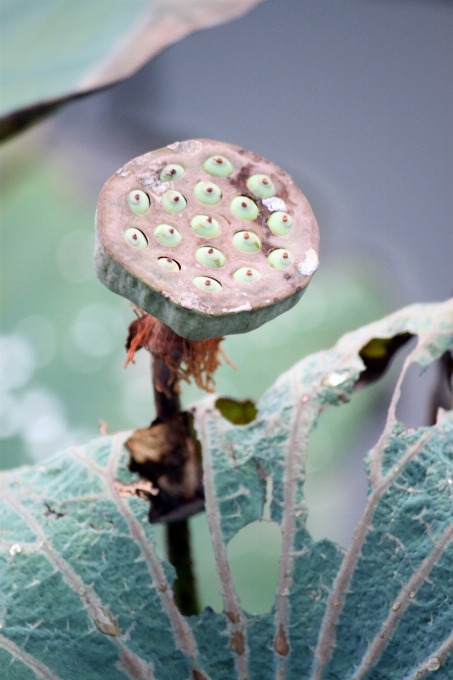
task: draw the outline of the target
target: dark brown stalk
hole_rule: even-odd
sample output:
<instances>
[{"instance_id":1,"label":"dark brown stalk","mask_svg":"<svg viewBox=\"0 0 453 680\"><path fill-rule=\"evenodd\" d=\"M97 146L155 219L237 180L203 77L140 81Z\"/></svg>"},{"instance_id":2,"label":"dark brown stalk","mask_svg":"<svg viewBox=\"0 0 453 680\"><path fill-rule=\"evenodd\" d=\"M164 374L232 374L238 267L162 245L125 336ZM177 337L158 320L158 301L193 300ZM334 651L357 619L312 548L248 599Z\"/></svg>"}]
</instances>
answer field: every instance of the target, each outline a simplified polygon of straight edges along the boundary
<instances>
[{"instance_id":1,"label":"dark brown stalk","mask_svg":"<svg viewBox=\"0 0 453 680\"><path fill-rule=\"evenodd\" d=\"M175 601L181 613L187 616L199 613L200 609L192 557L189 522L187 518L180 520L166 523L165 528L168 557L176 572L176 579L173 586ZM174 390L177 385L177 376L164 362L160 357L152 354L152 372L153 388L156 412L156 418L163 422L169 420L181 411L179 393ZM163 392L161 386L166 386Z\"/></svg>"}]
</instances>

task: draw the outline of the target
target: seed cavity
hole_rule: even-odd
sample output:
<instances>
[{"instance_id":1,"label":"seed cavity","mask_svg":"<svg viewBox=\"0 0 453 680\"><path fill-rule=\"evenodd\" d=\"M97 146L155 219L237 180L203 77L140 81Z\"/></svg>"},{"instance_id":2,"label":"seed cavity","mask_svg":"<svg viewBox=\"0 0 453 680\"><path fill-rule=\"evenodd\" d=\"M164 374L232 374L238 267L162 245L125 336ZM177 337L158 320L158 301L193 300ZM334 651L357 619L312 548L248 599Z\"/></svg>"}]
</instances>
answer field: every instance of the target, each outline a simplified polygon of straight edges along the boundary
<instances>
[{"instance_id":1,"label":"seed cavity","mask_svg":"<svg viewBox=\"0 0 453 680\"><path fill-rule=\"evenodd\" d=\"M181 268L178 262L168 257L161 257L157 259L159 260L158 261L159 265L168 271L173 272L178 272Z\"/></svg>"},{"instance_id":2,"label":"seed cavity","mask_svg":"<svg viewBox=\"0 0 453 680\"><path fill-rule=\"evenodd\" d=\"M124 235L127 242L132 246L138 249L143 250L147 248L148 242L146 237L143 232L135 228L130 228L126 230Z\"/></svg>"},{"instance_id":3,"label":"seed cavity","mask_svg":"<svg viewBox=\"0 0 453 680\"><path fill-rule=\"evenodd\" d=\"M183 195L179 192L174 190L168 190L163 194L162 201L163 208L168 212L173 213L180 213L186 208L187 204L186 200Z\"/></svg>"},{"instance_id":4,"label":"seed cavity","mask_svg":"<svg viewBox=\"0 0 453 680\"><path fill-rule=\"evenodd\" d=\"M197 215L191 219L190 225L192 229L197 235L210 238L217 236L220 232L220 227L219 222L215 219L206 215Z\"/></svg>"},{"instance_id":5,"label":"seed cavity","mask_svg":"<svg viewBox=\"0 0 453 680\"><path fill-rule=\"evenodd\" d=\"M262 277L259 271L253 268L249 267L242 267L238 269L233 273L233 279L239 282L244 283L253 282L258 280Z\"/></svg>"},{"instance_id":6,"label":"seed cavity","mask_svg":"<svg viewBox=\"0 0 453 680\"><path fill-rule=\"evenodd\" d=\"M193 278L193 283L200 289L209 292L217 292L221 290L222 286L218 281L212 278L208 277L197 276Z\"/></svg>"},{"instance_id":7,"label":"seed cavity","mask_svg":"<svg viewBox=\"0 0 453 680\"><path fill-rule=\"evenodd\" d=\"M204 163L203 166L203 170L207 173L214 176L222 177L226 177L232 174L234 168L232 164L228 159L221 155L210 156Z\"/></svg>"},{"instance_id":8,"label":"seed cavity","mask_svg":"<svg viewBox=\"0 0 453 680\"><path fill-rule=\"evenodd\" d=\"M214 268L220 268L224 266L226 261L225 257L221 251L215 248L208 246L203 246L196 251L196 259L202 264Z\"/></svg>"},{"instance_id":9,"label":"seed cavity","mask_svg":"<svg viewBox=\"0 0 453 680\"><path fill-rule=\"evenodd\" d=\"M259 251L261 245L259 237L253 232L249 231L239 231L234 234L233 239L233 243L235 247L243 252L251 253Z\"/></svg>"},{"instance_id":10,"label":"seed cavity","mask_svg":"<svg viewBox=\"0 0 453 680\"><path fill-rule=\"evenodd\" d=\"M137 189L132 191L128 195L128 204L131 210L136 214L143 214L149 209L150 205L150 199L148 195L141 190Z\"/></svg>"},{"instance_id":11,"label":"seed cavity","mask_svg":"<svg viewBox=\"0 0 453 680\"><path fill-rule=\"evenodd\" d=\"M276 211L271 214L267 221L269 228L275 235L284 236L288 234L291 230L294 222L292 216L285 212L281 211Z\"/></svg>"},{"instance_id":12,"label":"seed cavity","mask_svg":"<svg viewBox=\"0 0 453 680\"><path fill-rule=\"evenodd\" d=\"M232 201L230 207L231 212L237 217L247 220L255 220L259 213L259 209L257 205L253 200L248 197L244 196L236 196Z\"/></svg>"},{"instance_id":13,"label":"seed cavity","mask_svg":"<svg viewBox=\"0 0 453 680\"><path fill-rule=\"evenodd\" d=\"M248 188L255 196L266 199L275 196L275 187L270 177L266 175L262 174L256 174L251 176L247 179L246 184Z\"/></svg>"},{"instance_id":14,"label":"seed cavity","mask_svg":"<svg viewBox=\"0 0 453 680\"><path fill-rule=\"evenodd\" d=\"M284 269L288 267L292 261L292 255L289 251L285 249L280 248L274 250L270 252L267 258L269 265L277 269Z\"/></svg>"},{"instance_id":15,"label":"seed cavity","mask_svg":"<svg viewBox=\"0 0 453 680\"><path fill-rule=\"evenodd\" d=\"M182 239L181 235L178 230L170 225L166 224L160 224L154 229L154 234L158 242L166 246L172 247L176 246L180 243Z\"/></svg>"},{"instance_id":16,"label":"seed cavity","mask_svg":"<svg viewBox=\"0 0 453 680\"><path fill-rule=\"evenodd\" d=\"M208 205L215 205L219 203L222 197L222 192L219 186L209 181L201 181L196 184L194 190L194 194L196 199L201 203Z\"/></svg>"},{"instance_id":17,"label":"seed cavity","mask_svg":"<svg viewBox=\"0 0 453 680\"><path fill-rule=\"evenodd\" d=\"M166 164L162 170L159 177L161 181L165 182L166 181L170 181L178 179L184 175L185 171L184 167L179 164Z\"/></svg>"}]
</instances>

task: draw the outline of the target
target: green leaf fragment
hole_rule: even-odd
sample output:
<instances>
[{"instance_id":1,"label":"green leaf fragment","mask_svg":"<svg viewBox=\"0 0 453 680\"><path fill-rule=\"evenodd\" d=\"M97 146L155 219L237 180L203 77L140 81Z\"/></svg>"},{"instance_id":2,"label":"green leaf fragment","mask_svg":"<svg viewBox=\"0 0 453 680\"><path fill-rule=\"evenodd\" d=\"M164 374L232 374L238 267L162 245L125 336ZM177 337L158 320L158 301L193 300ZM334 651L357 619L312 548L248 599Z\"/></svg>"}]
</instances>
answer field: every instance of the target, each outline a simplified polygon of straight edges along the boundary
<instances>
[{"instance_id":1,"label":"green leaf fragment","mask_svg":"<svg viewBox=\"0 0 453 680\"><path fill-rule=\"evenodd\" d=\"M392 412L380 439L367 455L369 494L350 547L345 551L326 539L315 543L307 530L304 486L308 439L321 412L331 405L341 406L364 370L364 358L384 359L390 347L372 342L410 334L419 338L403 369L416 362L424 366L453 350L453 300L439 304L415 305L342 337L334 348L306 357L278 379L257 404L210 396L193 409L195 430L202 448L207 517L226 613L205 612L186 619L177 611L171 592L174 571L156 555L148 501L126 493L140 479L128 470L129 457L122 444L130 433L101 437L31 467L22 468L0 475L0 677L4 680L55 678L61 680L196 679L225 680L252 679L321 680L359 679L412 680L427 677L449 680L453 677L453 411L439 410L435 426L405 429ZM261 519L269 476L271 480L270 517L284 532L275 608L269 613L255 615L242 610L225 559L227 543L246 525Z\"/></svg>"}]
</instances>

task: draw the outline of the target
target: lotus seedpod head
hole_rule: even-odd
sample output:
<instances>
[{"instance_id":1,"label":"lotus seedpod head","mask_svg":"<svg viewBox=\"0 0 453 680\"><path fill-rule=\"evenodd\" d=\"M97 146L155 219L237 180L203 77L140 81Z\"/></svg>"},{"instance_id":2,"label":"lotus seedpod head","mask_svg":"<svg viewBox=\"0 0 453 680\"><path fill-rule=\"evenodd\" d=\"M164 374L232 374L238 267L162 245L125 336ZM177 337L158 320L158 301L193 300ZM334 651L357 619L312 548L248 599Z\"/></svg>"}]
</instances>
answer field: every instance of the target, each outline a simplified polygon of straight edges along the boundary
<instances>
[{"instance_id":1,"label":"lotus seedpod head","mask_svg":"<svg viewBox=\"0 0 453 680\"><path fill-rule=\"evenodd\" d=\"M197 340L250 331L291 308L301 297L318 265L318 228L310 206L289 175L272 163L239 147L210 140L191 140L176 143L133 159L108 180L100 193L96 221L95 265L98 277L109 289L125 297L166 324L182 337Z\"/></svg>"}]
</instances>

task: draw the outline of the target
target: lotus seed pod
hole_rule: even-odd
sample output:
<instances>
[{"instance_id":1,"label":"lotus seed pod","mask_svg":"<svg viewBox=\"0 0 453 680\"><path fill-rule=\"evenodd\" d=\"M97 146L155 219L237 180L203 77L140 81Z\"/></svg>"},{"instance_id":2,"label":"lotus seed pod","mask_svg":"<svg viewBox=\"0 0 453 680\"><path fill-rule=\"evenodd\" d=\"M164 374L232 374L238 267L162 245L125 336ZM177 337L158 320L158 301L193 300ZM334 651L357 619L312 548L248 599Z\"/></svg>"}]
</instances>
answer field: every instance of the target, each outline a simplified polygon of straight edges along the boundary
<instances>
[{"instance_id":1,"label":"lotus seed pod","mask_svg":"<svg viewBox=\"0 0 453 680\"><path fill-rule=\"evenodd\" d=\"M197 340L250 331L292 307L301 297L318 265L318 227L308 202L287 173L269 161L239 147L209 140L188 140L148 153L130 161L108 180L100 194L96 220L95 266L99 279L113 291L127 298L168 325L181 336ZM145 200L146 210L138 212L131 207L141 200ZM272 188L272 195L259 196L261 185ZM148 199L131 199L140 191ZM205 179L210 174L216 182Z\"/></svg>"}]
</instances>

